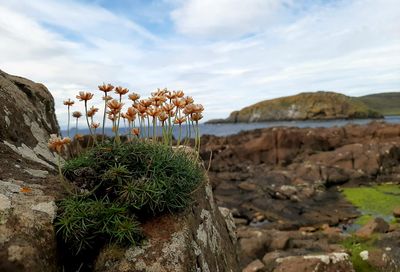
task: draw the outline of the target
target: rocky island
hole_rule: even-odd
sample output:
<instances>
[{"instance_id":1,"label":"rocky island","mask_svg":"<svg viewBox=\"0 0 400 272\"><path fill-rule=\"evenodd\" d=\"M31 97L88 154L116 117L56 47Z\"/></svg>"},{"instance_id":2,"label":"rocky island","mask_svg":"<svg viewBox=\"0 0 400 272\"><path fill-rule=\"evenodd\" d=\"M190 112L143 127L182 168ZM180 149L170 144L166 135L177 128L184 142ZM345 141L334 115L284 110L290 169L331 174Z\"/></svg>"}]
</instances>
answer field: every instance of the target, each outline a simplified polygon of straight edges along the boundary
<instances>
[{"instance_id":1,"label":"rocky island","mask_svg":"<svg viewBox=\"0 0 400 272\"><path fill-rule=\"evenodd\" d=\"M255 122L276 121L299 120L318 120L341 119L368 118L382 118L383 114L372 107L375 103L374 97L370 97L365 99L361 99L356 97L350 97L339 93L320 91L316 92L301 93L297 95L268 100L263 101L231 113L229 117L225 119L210 120L208 123L244 123Z\"/></svg>"}]
</instances>

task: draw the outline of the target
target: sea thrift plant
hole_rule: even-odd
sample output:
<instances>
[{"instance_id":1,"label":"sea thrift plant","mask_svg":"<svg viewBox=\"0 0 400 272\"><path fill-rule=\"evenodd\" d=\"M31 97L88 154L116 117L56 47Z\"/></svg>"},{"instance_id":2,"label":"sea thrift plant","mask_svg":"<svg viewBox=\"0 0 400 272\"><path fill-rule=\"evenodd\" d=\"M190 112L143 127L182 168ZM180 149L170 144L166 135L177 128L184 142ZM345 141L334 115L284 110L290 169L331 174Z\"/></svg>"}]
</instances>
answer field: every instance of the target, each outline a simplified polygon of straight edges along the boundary
<instances>
[{"instance_id":1,"label":"sea thrift plant","mask_svg":"<svg viewBox=\"0 0 400 272\"><path fill-rule=\"evenodd\" d=\"M48 142L48 148L52 151L58 154L57 155L58 161L57 159L59 173L63 187L69 192L71 192L70 185L66 182L62 173L61 166L61 156L63 152L71 142L71 139L68 137L62 138L52 134Z\"/></svg>"},{"instance_id":2,"label":"sea thrift plant","mask_svg":"<svg viewBox=\"0 0 400 272\"><path fill-rule=\"evenodd\" d=\"M110 83L97 86L103 94L104 108L102 125L94 119L99 110L93 102L96 94L82 91L75 97L84 104L87 127L92 138L84 138L79 132L79 119L84 115L79 111L74 111L71 117L76 118L74 142L72 146L70 138L50 137L49 148L58 155L58 168L61 182L69 194L66 198L57 202L58 213L54 223L57 234L61 239L63 248L67 248L73 255L88 256L109 242L121 246L133 246L141 242L143 235L139 226L151 216L163 213L181 211L191 204L193 194L204 180L204 169L199 160L200 137L199 122L202 118L203 106L195 103L192 97L186 96L183 91L171 91L167 89L157 89L147 98L143 98L138 94L120 86L115 88ZM178 146L190 143L192 131L194 135L194 153L184 148L173 148L174 143ZM63 102L68 108L68 135L70 135L70 108L75 102L70 99ZM109 138L105 136L105 128L108 124L112 127L113 137ZM83 265L71 263L71 268L67 271L79 271ZM61 156L66 154L71 157L61 166ZM173 133L175 127L178 131L178 137L174 142ZM125 126L121 129L121 118ZM81 142L87 140L84 148ZM97 135L102 127L101 134ZM66 152L70 145L71 149Z\"/></svg>"},{"instance_id":3,"label":"sea thrift plant","mask_svg":"<svg viewBox=\"0 0 400 272\"><path fill-rule=\"evenodd\" d=\"M64 106L65 104L68 108L68 121L67 136L70 137L70 114L71 116L70 112L70 108L74 103L74 101L70 99L64 101Z\"/></svg>"}]
</instances>

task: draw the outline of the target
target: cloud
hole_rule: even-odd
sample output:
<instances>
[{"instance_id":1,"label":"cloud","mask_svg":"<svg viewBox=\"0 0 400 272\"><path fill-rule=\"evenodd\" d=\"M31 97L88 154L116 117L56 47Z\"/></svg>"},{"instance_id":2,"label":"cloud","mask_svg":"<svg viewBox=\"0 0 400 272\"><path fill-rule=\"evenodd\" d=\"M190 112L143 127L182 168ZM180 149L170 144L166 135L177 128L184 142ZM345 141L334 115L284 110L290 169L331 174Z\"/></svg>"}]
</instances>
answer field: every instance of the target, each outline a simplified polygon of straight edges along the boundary
<instances>
[{"instance_id":1,"label":"cloud","mask_svg":"<svg viewBox=\"0 0 400 272\"><path fill-rule=\"evenodd\" d=\"M189 0L183 2L179 7L172 12L171 16L175 24L178 31L184 34L194 36L229 37L239 37L243 35L254 33L266 28L269 22L277 18L282 10L288 2L280 0L249 0L245 1L239 0Z\"/></svg>"},{"instance_id":2,"label":"cloud","mask_svg":"<svg viewBox=\"0 0 400 272\"><path fill-rule=\"evenodd\" d=\"M102 81L124 86L145 96L158 87L184 89L206 107L205 119L225 117L232 111L264 99L293 94L303 91L326 90L337 90L349 95L360 95L375 92L398 91L400 87L400 28L399 21L400 7L395 0L376 1L368 0L332 1L238 0L187 0L165 0L158 3L153 15L148 8L145 16L131 15L147 9L145 3L132 13L133 6L113 8L111 4L103 6L96 2L83 2L67 0L13 1L0 0L0 69L44 83L55 96L58 118L63 127L66 123L66 110L62 104L63 99L75 97L77 91L84 90L96 92L98 98L92 102L100 108L102 103L97 87ZM84 110L81 104L73 110ZM163 13L159 21L154 18Z\"/></svg>"}]
</instances>

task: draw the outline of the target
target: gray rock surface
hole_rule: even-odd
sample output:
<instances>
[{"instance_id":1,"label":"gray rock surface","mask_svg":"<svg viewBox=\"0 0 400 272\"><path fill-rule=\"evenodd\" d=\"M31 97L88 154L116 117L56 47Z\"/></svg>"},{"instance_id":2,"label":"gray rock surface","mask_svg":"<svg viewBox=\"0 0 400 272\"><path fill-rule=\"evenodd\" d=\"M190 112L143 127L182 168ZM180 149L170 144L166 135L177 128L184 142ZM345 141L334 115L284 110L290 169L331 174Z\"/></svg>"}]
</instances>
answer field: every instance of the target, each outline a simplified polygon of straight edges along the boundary
<instances>
[{"instance_id":1,"label":"gray rock surface","mask_svg":"<svg viewBox=\"0 0 400 272\"><path fill-rule=\"evenodd\" d=\"M54 101L49 91L42 85L23 78L12 76L0 71L0 271L56 271L56 240L52 223L56 214L55 195L59 189L57 179L54 175L55 157L47 148L47 141L52 133L59 134L59 129L54 112Z\"/></svg>"},{"instance_id":2,"label":"gray rock surface","mask_svg":"<svg viewBox=\"0 0 400 272\"><path fill-rule=\"evenodd\" d=\"M127 250L117 249L110 247L103 250L97 259L95 271L118 271L173 272L234 272L239 270L236 252L236 237L231 233L234 225L231 215L223 208L224 216L220 212L214 202L210 185L206 184L196 192L194 198L195 202L191 209L176 215L165 215L150 221L143 226L148 241L143 246L130 248Z\"/></svg>"}]
</instances>

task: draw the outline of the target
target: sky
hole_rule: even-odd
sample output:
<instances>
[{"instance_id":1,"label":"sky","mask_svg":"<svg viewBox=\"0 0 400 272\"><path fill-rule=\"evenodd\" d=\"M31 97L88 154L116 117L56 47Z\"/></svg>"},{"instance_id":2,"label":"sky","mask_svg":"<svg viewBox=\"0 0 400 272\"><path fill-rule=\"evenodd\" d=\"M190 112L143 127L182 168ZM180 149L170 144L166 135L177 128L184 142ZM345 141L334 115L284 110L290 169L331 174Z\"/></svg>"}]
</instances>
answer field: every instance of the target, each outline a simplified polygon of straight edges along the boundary
<instances>
[{"instance_id":1,"label":"sky","mask_svg":"<svg viewBox=\"0 0 400 272\"><path fill-rule=\"evenodd\" d=\"M96 87L103 82L126 87L145 96L157 88L182 89L205 107L204 120L227 117L231 111L239 109L262 100L296 94L300 92L323 90L336 91L352 96L391 91L400 91L400 0L113 0L0 0L0 69L8 73L25 77L45 84L54 96L56 103L56 111L60 125L65 128L67 116L63 100L75 97L79 90L95 92L97 98L91 102L96 106L101 106L101 93ZM75 102L73 110L83 110L82 103Z\"/></svg>"}]
</instances>

